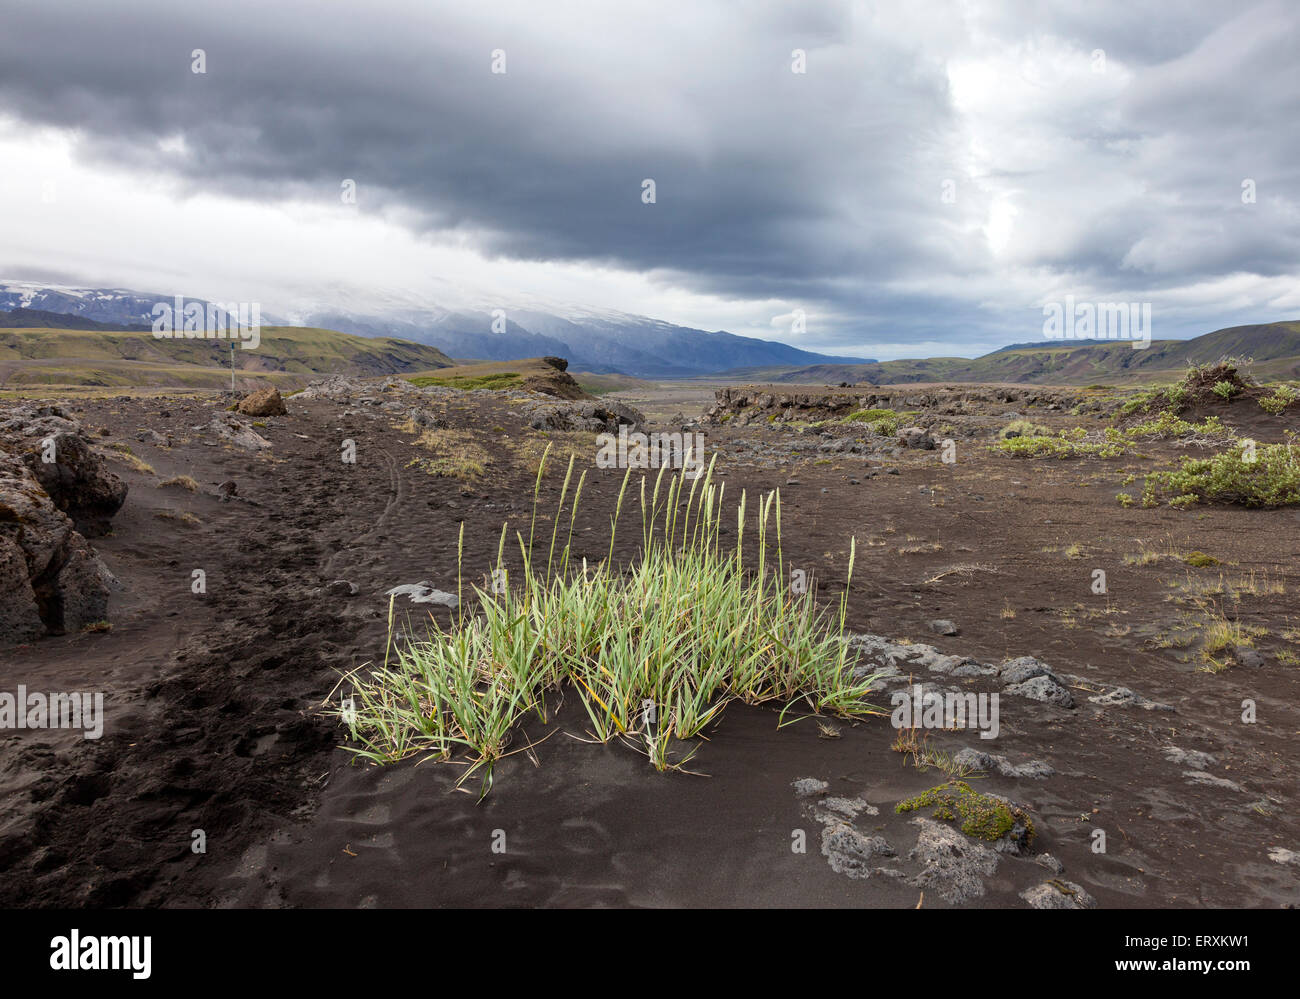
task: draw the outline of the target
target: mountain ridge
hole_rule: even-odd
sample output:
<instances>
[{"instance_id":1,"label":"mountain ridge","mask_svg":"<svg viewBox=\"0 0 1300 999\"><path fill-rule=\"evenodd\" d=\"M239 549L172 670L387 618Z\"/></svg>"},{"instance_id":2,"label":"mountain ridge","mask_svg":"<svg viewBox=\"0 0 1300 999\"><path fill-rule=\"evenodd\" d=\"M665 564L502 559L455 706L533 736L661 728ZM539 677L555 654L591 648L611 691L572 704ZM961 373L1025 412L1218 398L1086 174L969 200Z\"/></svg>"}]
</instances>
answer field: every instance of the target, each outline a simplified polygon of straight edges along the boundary
<instances>
[{"instance_id":1,"label":"mountain ridge","mask_svg":"<svg viewBox=\"0 0 1300 999\"><path fill-rule=\"evenodd\" d=\"M566 357L574 368L600 374L621 374L645 378L680 378L716 373L739 363L792 366L827 363L867 363L871 359L818 353L780 343L719 331L711 332L626 313L585 311L565 316L533 308L486 311L433 307L379 316L336 309L311 310L292 318L265 311L264 322L277 325L332 329L369 337L393 337L436 348L448 356L499 360L550 355ZM121 325L150 324L153 305L173 302L173 296L145 294L125 289L83 289L0 282L0 313L26 308L71 315L94 322ZM184 300L207 305L207 299L188 297Z\"/></svg>"},{"instance_id":2,"label":"mountain ridge","mask_svg":"<svg viewBox=\"0 0 1300 999\"><path fill-rule=\"evenodd\" d=\"M1135 349L1132 341L1054 341L1038 344L1011 344L975 358L941 357L896 360L852 365L815 365L792 369L734 369L721 376L738 380L801 384L900 384L924 382L1075 384L1148 381L1179 374L1189 365L1213 362L1227 356L1251 358L1255 376L1274 379L1300 379L1300 320L1222 328L1187 340L1154 340L1145 348Z\"/></svg>"}]
</instances>

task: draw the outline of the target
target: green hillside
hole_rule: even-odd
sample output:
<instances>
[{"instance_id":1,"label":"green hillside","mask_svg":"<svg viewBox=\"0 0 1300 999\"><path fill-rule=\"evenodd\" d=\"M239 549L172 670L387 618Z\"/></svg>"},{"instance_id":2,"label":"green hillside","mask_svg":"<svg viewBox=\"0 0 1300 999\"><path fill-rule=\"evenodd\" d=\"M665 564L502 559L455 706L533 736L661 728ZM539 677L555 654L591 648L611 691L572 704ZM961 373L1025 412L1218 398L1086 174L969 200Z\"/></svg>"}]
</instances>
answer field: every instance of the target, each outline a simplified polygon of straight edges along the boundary
<instances>
[{"instance_id":1,"label":"green hillside","mask_svg":"<svg viewBox=\"0 0 1300 999\"><path fill-rule=\"evenodd\" d=\"M1300 321L1225 328L1190 340L1154 340L1144 349L1135 349L1129 340L1084 345L1057 341L1043 345L1006 348L974 359L953 357L899 360L857 365L821 365L792 369L749 369L731 374L751 380L791 383L824 384L852 383L893 384L921 382L1030 383L1067 385L1118 384L1178 379L1189 364L1211 362L1226 356L1253 358L1253 375L1264 380L1300 380Z\"/></svg>"},{"instance_id":2,"label":"green hillside","mask_svg":"<svg viewBox=\"0 0 1300 999\"><path fill-rule=\"evenodd\" d=\"M156 339L151 331L113 332L43 328L0 328L0 386L55 385L219 387L230 383L231 340ZM450 366L453 362L434 347L394 338L371 338L324 329L301 327L261 327L258 347L245 350L236 339L233 360L238 380L255 379L267 380L293 387L325 374L375 375L400 374Z\"/></svg>"}]
</instances>

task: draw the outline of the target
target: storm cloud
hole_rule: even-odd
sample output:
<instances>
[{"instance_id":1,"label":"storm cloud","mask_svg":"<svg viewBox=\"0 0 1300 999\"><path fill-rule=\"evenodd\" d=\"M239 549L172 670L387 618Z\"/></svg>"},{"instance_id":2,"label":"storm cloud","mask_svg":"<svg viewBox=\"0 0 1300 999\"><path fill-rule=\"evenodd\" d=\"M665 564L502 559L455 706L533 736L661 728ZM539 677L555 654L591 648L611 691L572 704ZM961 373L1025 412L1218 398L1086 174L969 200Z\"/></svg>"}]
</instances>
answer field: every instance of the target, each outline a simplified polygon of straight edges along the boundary
<instances>
[{"instance_id":1,"label":"storm cloud","mask_svg":"<svg viewBox=\"0 0 1300 999\"><path fill-rule=\"evenodd\" d=\"M567 268L553 294L584 306L581 274L632 274L679 300L665 318L828 350L882 356L969 352L1040 336L1043 303L1065 298L1153 302L1157 336L1195 335L1226 324L1297 318L1300 304L1300 8L1278 2L1252 6L1102 2L1045 14L1038 4L897 3L236 3L9 3L0 44L0 112L23 133L65 135L79 168L169 179L176 202L201 196L263 206L337 204L344 179L357 183L357 211L370 221L481 259L483 286L508 299L511 272L492 263ZM172 253L127 230L121 240L138 267L179 282ZM44 274L57 264L46 255L23 256L20 229L0 264ZM801 309L809 316L807 334L787 336L782 317ZM655 182L655 203L642 201L645 179ZM202 50L205 73L193 72L194 50Z\"/></svg>"}]
</instances>

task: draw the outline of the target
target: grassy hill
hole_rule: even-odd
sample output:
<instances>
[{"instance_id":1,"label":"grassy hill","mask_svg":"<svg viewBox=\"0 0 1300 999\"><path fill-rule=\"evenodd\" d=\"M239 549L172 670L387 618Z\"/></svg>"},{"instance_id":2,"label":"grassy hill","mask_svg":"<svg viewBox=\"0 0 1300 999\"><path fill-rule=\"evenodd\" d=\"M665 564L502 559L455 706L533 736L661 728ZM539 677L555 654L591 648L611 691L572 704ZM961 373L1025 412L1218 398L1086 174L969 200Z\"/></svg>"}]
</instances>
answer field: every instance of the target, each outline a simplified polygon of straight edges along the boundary
<instances>
[{"instance_id":1,"label":"grassy hill","mask_svg":"<svg viewBox=\"0 0 1300 999\"><path fill-rule=\"evenodd\" d=\"M1189 364L1211 362L1226 356L1254 358L1253 375L1263 380L1300 380L1300 321L1225 328L1190 340L1153 340L1146 349L1135 349L1130 341L1079 343L1056 341L1040 345L1014 345L974 359L954 357L888 361L870 364L832 364L790 369L749 369L728 374L746 380L791 383L824 384L852 383L891 384L920 382L1033 383L1065 385L1120 384L1178 379Z\"/></svg>"},{"instance_id":2,"label":"grassy hill","mask_svg":"<svg viewBox=\"0 0 1300 999\"><path fill-rule=\"evenodd\" d=\"M436 385L465 390L483 389L502 390L515 388L536 391L561 398L574 399L587 398L588 394L574 377L545 358L528 358L509 361L480 361L469 363L461 362L454 366L404 375L407 379L418 386Z\"/></svg>"},{"instance_id":3,"label":"grassy hill","mask_svg":"<svg viewBox=\"0 0 1300 999\"><path fill-rule=\"evenodd\" d=\"M0 328L0 387L67 385L71 386L220 388L229 385L232 359L229 340L155 339L150 330L116 332L88 329ZM381 375L451 367L452 361L436 348L394 338L374 338L309 327L261 327L259 347L245 350L236 343L233 355L237 384L247 387L252 382L267 380L292 389L324 374Z\"/></svg>"}]
</instances>

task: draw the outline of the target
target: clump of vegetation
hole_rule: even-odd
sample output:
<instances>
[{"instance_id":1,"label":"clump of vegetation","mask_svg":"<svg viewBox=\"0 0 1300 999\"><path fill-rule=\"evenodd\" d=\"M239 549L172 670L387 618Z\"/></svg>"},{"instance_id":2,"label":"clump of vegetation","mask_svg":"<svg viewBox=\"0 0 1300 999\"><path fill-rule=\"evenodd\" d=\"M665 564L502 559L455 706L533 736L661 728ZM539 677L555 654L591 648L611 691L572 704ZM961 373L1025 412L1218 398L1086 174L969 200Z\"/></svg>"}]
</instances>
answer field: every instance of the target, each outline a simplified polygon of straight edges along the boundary
<instances>
[{"instance_id":1,"label":"clump of vegetation","mask_svg":"<svg viewBox=\"0 0 1300 999\"><path fill-rule=\"evenodd\" d=\"M1163 411L1155 418L1131 427L1127 431L1127 435L1131 438L1163 439L1167 438L1196 439L1202 444L1229 443L1237 439L1235 434L1223 424L1218 416L1209 416L1198 424L1184 420L1170 411Z\"/></svg>"},{"instance_id":2,"label":"clump of vegetation","mask_svg":"<svg viewBox=\"0 0 1300 999\"><path fill-rule=\"evenodd\" d=\"M177 511L169 509L160 509L153 512L158 519L177 520L189 526L198 526L201 522L200 518L193 514L185 511Z\"/></svg>"},{"instance_id":3,"label":"clump of vegetation","mask_svg":"<svg viewBox=\"0 0 1300 999\"><path fill-rule=\"evenodd\" d=\"M893 436L902 424L906 416L915 414L901 414L891 409L866 409L856 411L845 418L844 422L859 423L865 423L871 431L883 436Z\"/></svg>"},{"instance_id":4,"label":"clump of vegetation","mask_svg":"<svg viewBox=\"0 0 1300 999\"><path fill-rule=\"evenodd\" d=\"M585 708L592 737L603 744L618 739L643 753L659 771L683 768L697 749L683 742L698 737L730 701L782 704L778 725L788 724L796 710L848 718L885 713L866 702L876 676L859 676L842 635L847 604L841 596L838 618L818 609L812 593L791 594L781 556L781 506L778 492L761 497L753 523L758 535L752 563L744 557L743 538L748 519L744 493L736 510L736 548L727 551L720 544L724 486L714 482L712 462L704 477L693 481L659 472L651 492L642 478L640 560L627 569L613 562L614 543L632 470L625 477L612 518L609 555L596 566L573 561L572 534L586 474L582 472L570 500L571 458L552 525L549 546L535 547L538 495L545 465L539 468L529 535L516 534L523 569L507 575L504 560L508 526L502 529L491 591L473 585L474 610L461 603L460 617L449 630L434 622L427 638L393 641L393 613L390 605L388 648L383 665L346 674L353 695L335 714L347 723L357 757L382 764L425 752L440 760L467 753L465 777L484 769L483 794L490 788L493 764L506 754L517 723L530 712L546 724L560 688L572 689ZM848 578L850 584L856 546L850 545ZM567 540L560 530L568 512Z\"/></svg>"},{"instance_id":5,"label":"clump of vegetation","mask_svg":"<svg viewBox=\"0 0 1300 999\"><path fill-rule=\"evenodd\" d=\"M198 483L191 476L185 475L181 475L167 479L159 484L160 488L174 487L184 489L190 492L196 492L198 489Z\"/></svg>"},{"instance_id":6,"label":"clump of vegetation","mask_svg":"<svg viewBox=\"0 0 1300 999\"><path fill-rule=\"evenodd\" d=\"M913 726L899 729L894 742L891 746L892 750L911 757L915 767L923 772L931 768L938 769L951 779L960 779L976 772L978 768L966 763L959 762L957 754L935 748L930 743L929 733Z\"/></svg>"},{"instance_id":7,"label":"clump of vegetation","mask_svg":"<svg viewBox=\"0 0 1300 999\"><path fill-rule=\"evenodd\" d=\"M1017 419L1003 427L997 434L998 438L1003 440L1021 437L1051 436L1050 428L1035 424L1025 419Z\"/></svg>"},{"instance_id":8,"label":"clump of vegetation","mask_svg":"<svg viewBox=\"0 0 1300 999\"><path fill-rule=\"evenodd\" d=\"M156 473L154 467L134 454L132 450L127 444L115 443L110 446L109 455L139 473L152 475Z\"/></svg>"},{"instance_id":9,"label":"clump of vegetation","mask_svg":"<svg viewBox=\"0 0 1300 999\"><path fill-rule=\"evenodd\" d=\"M407 467L419 468L431 475L457 479L464 482L473 482L482 476L491 460L487 452L466 435L442 429L428 429L420 433L414 444L435 454L433 458L416 457L407 462Z\"/></svg>"},{"instance_id":10,"label":"clump of vegetation","mask_svg":"<svg viewBox=\"0 0 1300 999\"><path fill-rule=\"evenodd\" d=\"M1119 417L1125 417L1140 413L1146 414L1168 410L1175 415L1185 407L1187 390L1182 384L1173 386L1156 388L1139 391L1131 395L1119 408Z\"/></svg>"},{"instance_id":11,"label":"clump of vegetation","mask_svg":"<svg viewBox=\"0 0 1300 999\"><path fill-rule=\"evenodd\" d=\"M953 780L898 803L895 811L901 814L933 806L932 818L948 820L960 820L962 831L970 836L990 841L997 841L1012 831L1018 822L1024 824L1028 843L1032 843L1035 833L1034 823L1027 813L999 798L976 791L965 781Z\"/></svg>"},{"instance_id":12,"label":"clump of vegetation","mask_svg":"<svg viewBox=\"0 0 1300 999\"><path fill-rule=\"evenodd\" d=\"M1116 495L1116 499L1122 507L1131 507L1134 503L1134 499L1131 494L1121 492Z\"/></svg>"},{"instance_id":13,"label":"clump of vegetation","mask_svg":"<svg viewBox=\"0 0 1300 999\"><path fill-rule=\"evenodd\" d=\"M1279 385L1271 396L1267 396L1259 398L1259 406L1272 415L1281 415L1286 408L1300 400L1300 391L1289 385Z\"/></svg>"},{"instance_id":14,"label":"clump of vegetation","mask_svg":"<svg viewBox=\"0 0 1300 999\"><path fill-rule=\"evenodd\" d=\"M1180 384L1191 394L1202 394L1207 388L1222 395L1222 391L1216 387L1222 383L1227 383L1232 389L1234 394L1243 390L1253 382L1249 375L1242 376L1242 369L1248 370L1252 362L1249 358L1239 357L1223 357L1218 362L1190 365Z\"/></svg>"},{"instance_id":15,"label":"clump of vegetation","mask_svg":"<svg viewBox=\"0 0 1300 999\"><path fill-rule=\"evenodd\" d=\"M1222 564L1220 560L1203 552L1197 551L1193 551L1181 557L1185 563L1194 567L1198 567L1203 568Z\"/></svg>"},{"instance_id":16,"label":"clump of vegetation","mask_svg":"<svg viewBox=\"0 0 1300 999\"><path fill-rule=\"evenodd\" d=\"M1200 654L1204 664L1201 668L1204 672L1219 673L1232 666L1237 648L1253 648L1256 639L1267 634L1266 629L1244 624L1239 619L1230 619L1221 611L1211 611L1204 627Z\"/></svg>"},{"instance_id":17,"label":"clump of vegetation","mask_svg":"<svg viewBox=\"0 0 1300 999\"><path fill-rule=\"evenodd\" d=\"M1171 471L1155 471L1147 477L1144 493L1144 506L1157 506L1162 496L1173 495L1169 505L1186 508L1198 502L1228 504L1268 508L1300 504L1300 447L1290 443L1256 444L1249 448L1232 448L1206 459L1183 458L1181 468Z\"/></svg>"},{"instance_id":18,"label":"clump of vegetation","mask_svg":"<svg viewBox=\"0 0 1300 999\"><path fill-rule=\"evenodd\" d=\"M1243 377L1238 370L1252 363L1247 359L1225 358L1218 362L1190 366L1181 381L1172 386L1151 389L1136 393L1119 408L1120 419L1140 414L1151 414L1163 411L1175 417L1194 404L1210 401L1216 397L1227 401L1245 391L1252 383L1248 376Z\"/></svg>"},{"instance_id":19,"label":"clump of vegetation","mask_svg":"<svg viewBox=\"0 0 1300 999\"><path fill-rule=\"evenodd\" d=\"M1127 455L1131 449L1121 432L1113 428L1107 428L1100 433L1090 432L1081 427L1052 436L1034 436L1016 437L1001 441L992 448L1013 457L1066 459L1084 457L1111 459Z\"/></svg>"}]
</instances>

